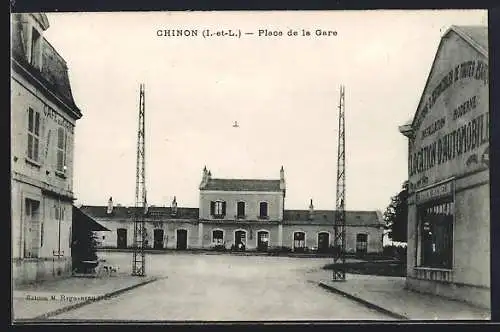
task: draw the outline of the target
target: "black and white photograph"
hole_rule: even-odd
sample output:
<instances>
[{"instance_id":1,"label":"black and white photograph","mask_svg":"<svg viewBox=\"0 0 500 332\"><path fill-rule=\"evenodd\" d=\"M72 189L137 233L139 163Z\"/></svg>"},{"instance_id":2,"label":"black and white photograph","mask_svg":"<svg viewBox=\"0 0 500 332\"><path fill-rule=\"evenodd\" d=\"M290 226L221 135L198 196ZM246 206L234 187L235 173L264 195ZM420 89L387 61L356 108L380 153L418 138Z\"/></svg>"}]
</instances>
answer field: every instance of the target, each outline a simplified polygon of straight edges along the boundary
<instances>
[{"instance_id":1,"label":"black and white photograph","mask_svg":"<svg viewBox=\"0 0 500 332\"><path fill-rule=\"evenodd\" d=\"M11 199L11 315L13 323L86 322L314 322L487 321L491 319L490 136L488 10L439 10L207 11L21 12L10 14L11 41L10 183Z\"/></svg>"}]
</instances>

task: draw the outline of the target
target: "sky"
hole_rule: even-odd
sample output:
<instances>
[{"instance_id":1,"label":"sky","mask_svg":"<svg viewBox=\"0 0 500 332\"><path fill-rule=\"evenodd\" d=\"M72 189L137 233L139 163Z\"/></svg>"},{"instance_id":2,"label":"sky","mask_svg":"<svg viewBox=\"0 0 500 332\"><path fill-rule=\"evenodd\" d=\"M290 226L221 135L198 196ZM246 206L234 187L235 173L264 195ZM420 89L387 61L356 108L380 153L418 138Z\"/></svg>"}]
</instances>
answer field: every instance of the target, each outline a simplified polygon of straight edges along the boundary
<instances>
[{"instance_id":1,"label":"sky","mask_svg":"<svg viewBox=\"0 0 500 332\"><path fill-rule=\"evenodd\" d=\"M397 128L413 117L441 37L451 25L487 25L487 11L420 11L219 12L47 13L50 25L44 36L67 62L74 99L83 114L75 128L74 191L79 205L105 205L111 195L115 204L134 206L135 192L137 136L140 82L145 84L146 153L146 179L149 205L169 206L174 194L181 207L198 207L202 169L206 165L214 178L279 179L279 169L284 166L287 188L285 209L307 209L311 198L316 209L335 209L339 90L342 83L345 87L346 167L346 210L384 210L407 177L407 141ZM161 37L156 31L166 29L198 29L199 37ZM201 37L203 29L243 31L242 37ZM258 30L282 31L283 36L258 36ZM336 36L315 36L316 29L337 32ZM298 36L287 36L289 29L299 32ZM312 36L302 36L302 29L310 31ZM231 126L238 121L238 129Z\"/></svg>"}]
</instances>

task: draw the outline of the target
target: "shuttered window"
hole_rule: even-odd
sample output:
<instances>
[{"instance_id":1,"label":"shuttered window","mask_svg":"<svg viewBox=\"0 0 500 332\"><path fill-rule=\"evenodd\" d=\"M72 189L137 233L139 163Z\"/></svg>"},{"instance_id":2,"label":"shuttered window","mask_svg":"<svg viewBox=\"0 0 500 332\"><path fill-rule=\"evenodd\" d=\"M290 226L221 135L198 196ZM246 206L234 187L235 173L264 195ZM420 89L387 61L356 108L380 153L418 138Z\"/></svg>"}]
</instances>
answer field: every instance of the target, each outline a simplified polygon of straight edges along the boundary
<instances>
[{"instance_id":1,"label":"shuttered window","mask_svg":"<svg viewBox=\"0 0 500 332\"><path fill-rule=\"evenodd\" d=\"M30 107L28 110L28 138L27 157L32 160L38 162L39 160L40 131L40 113L35 111Z\"/></svg>"},{"instance_id":2,"label":"shuttered window","mask_svg":"<svg viewBox=\"0 0 500 332\"><path fill-rule=\"evenodd\" d=\"M212 201L211 204L211 215L216 218L222 218L225 216L226 212L226 202L224 201Z\"/></svg>"},{"instance_id":3,"label":"shuttered window","mask_svg":"<svg viewBox=\"0 0 500 332\"><path fill-rule=\"evenodd\" d=\"M57 165L56 170L60 172L64 172L65 171L64 167L66 166L66 161L67 139L67 135L66 131L63 127L59 127L58 129L57 142Z\"/></svg>"}]
</instances>

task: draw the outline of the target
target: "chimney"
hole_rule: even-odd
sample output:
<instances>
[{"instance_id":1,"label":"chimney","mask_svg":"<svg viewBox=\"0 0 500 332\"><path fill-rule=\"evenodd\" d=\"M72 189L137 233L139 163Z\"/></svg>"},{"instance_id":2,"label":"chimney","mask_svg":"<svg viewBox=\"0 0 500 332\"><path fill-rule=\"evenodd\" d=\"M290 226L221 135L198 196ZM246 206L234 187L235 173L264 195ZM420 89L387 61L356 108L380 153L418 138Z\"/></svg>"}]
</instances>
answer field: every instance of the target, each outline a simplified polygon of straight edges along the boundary
<instances>
[{"instance_id":1,"label":"chimney","mask_svg":"<svg viewBox=\"0 0 500 332\"><path fill-rule=\"evenodd\" d=\"M208 172L206 166L204 166L202 173L202 179L200 184L199 189L203 189L206 185L208 176Z\"/></svg>"},{"instance_id":2,"label":"chimney","mask_svg":"<svg viewBox=\"0 0 500 332\"><path fill-rule=\"evenodd\" d=\"M310 199L309 212L309 218L311 221L314 217L314 210L313 201L314 200Z\"/></svg>"},{"instance_id":3,"label":"chimney","mask_svg":"<svg viewBox=\"0 0 500 332\"><path fill-rule=\"evenodd\" d=\"M176 196L174 196L171 206L171 215L173 215L173 216L177 214L177 205Z\"/></svg>"},{"instance_id":4,"label":"chimney","mask_svg":"<svg viewBox=\"0 0 500 332\"><path fill-rule=\"evenodd\" d=\"M284 174L284 170L283 166L281 166L280 173L280 188L281 190L285 190L286 188Z\"/></svg>"},{"instance_id":5,"label":"chimney","mask_svg":"<svg viewBox=\"0 0 500 332\"><path fill-rule=\"evenodd\" d=\"M107 212L107 214L111 214L113 211L113 201L111 196L108 201Z\"/></svg>"}]
</instances>

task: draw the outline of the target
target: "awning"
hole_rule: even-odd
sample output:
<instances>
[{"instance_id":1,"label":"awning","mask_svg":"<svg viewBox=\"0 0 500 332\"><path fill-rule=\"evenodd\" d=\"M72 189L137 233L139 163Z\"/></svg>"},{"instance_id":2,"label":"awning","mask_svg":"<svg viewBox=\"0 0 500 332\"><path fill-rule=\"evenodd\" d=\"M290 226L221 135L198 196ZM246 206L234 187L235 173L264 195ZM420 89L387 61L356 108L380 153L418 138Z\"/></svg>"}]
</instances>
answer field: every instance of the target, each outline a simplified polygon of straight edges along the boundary
<instances>
[{"instance_id":1,"label":"awning","mask_svg":"<svg viewBox=\"0 0 500 332\"><path fill-rule=\"evenodd\" d=\"M100 224L91 217L75 206L73 206L73 219L75 223L85 224L85 226L90 228L90 230L95 231L111 231L108 229Z\"/></svg>"}]
</instances>

